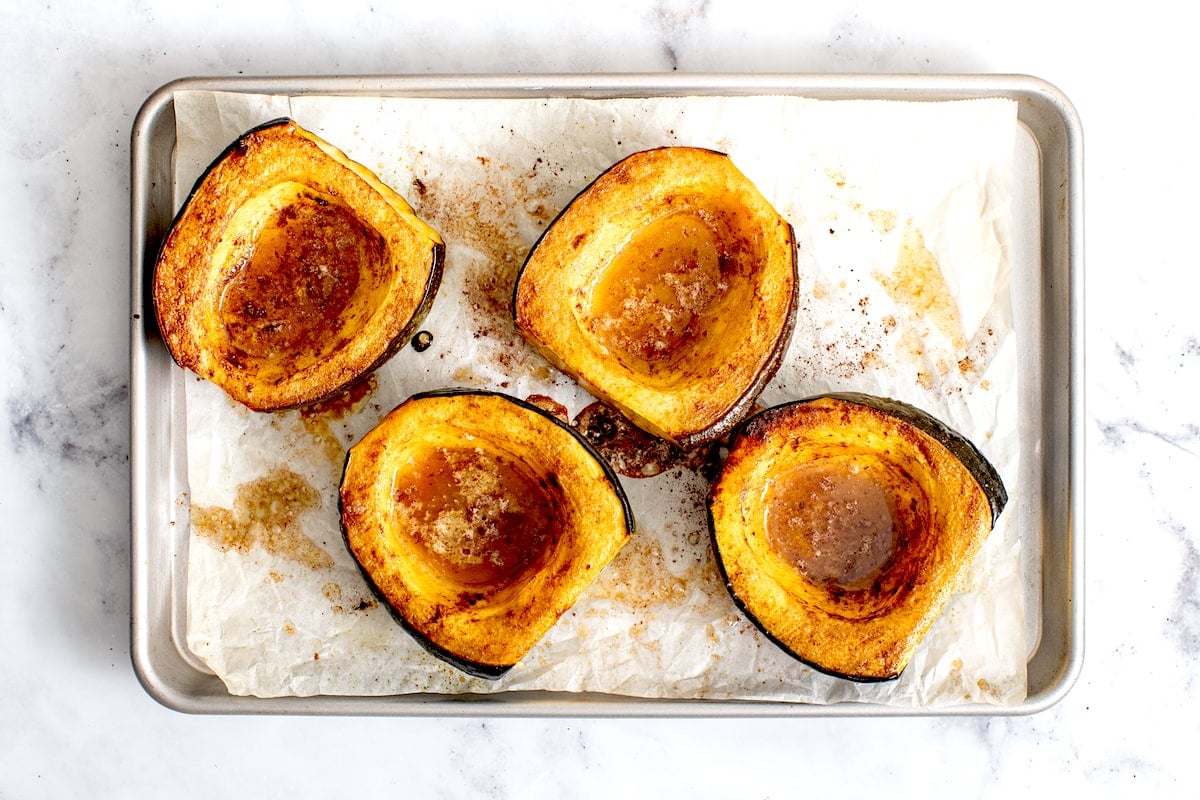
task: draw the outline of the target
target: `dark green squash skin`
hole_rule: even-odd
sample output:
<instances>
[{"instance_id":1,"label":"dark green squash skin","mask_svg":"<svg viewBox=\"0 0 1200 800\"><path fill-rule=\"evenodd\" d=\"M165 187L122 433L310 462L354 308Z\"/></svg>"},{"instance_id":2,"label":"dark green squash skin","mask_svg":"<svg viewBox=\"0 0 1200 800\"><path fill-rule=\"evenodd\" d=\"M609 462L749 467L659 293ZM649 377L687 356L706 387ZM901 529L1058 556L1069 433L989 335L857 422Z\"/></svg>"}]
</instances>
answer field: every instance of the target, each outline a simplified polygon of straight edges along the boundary
<instances>
[{"instance_id":1,"label":"dark green squash skin","mask_svg":"<svg viewBox=\"0 0 1200 800\"><path fill-rule=\"evenodd\" d=\"M580 442L590 456L596 460L620 502L626 522L626 533L632 537L636 527L632 507L616 473L609 464L583 436L550 412L525 401L503 393L469 389L443 389L418 393L410 397L408 401L431 397L448 397L466 395L499 395L521 407L535 412L567 431ZM459 656L444 649L431 641L409 623L391 604L367 571L355 557L354 561L365 581L381 604L388 609L392 617L410 636L428 652L453 667L471 676L488 680L497 680L510 671L515 664L503 665L483 664ZM353 555L345 526L342 522L342 496L339 490L338 497L339 528L348 551ZM343 465L341 485L349 465L350 455L348 451Z\"/></svg>"},{"instance_id":2,"label":"dark green squash skin","mask_svg":"<svg viewBox=\"0 0 1200 800\"><path fill-rule=\"evenodd\" d=\"M966 467L983 491L989 503L992 527L1007 504L1008 495L999 473L972 442L929 413L902 401L854 392L832 392L808 397L763 410L746 419L738 426L730 440L730 448L758 415L792 405L800 405L825 398L830 398L879 410L904 421L939 441ZM883 683L898 679L901 673L878 677L845 674L825 667L801 656L780 640L751 612L742 598L737 594L718 550L715 521L712 512L712 494L706 501L706 517L716 564L723 583L738 610L772 643L793 658L820 673L862 684Z\"/></svg>"}]
</instances>

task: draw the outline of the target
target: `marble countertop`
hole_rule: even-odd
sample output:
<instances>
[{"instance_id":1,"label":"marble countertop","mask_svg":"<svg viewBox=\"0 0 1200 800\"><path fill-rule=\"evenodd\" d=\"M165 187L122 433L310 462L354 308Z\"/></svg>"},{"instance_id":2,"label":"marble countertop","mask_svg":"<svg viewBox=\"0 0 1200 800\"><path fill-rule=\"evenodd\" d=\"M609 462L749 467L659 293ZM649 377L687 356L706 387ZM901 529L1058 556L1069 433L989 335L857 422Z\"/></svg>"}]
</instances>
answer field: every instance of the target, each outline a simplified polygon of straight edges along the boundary
<instances>
[{"instance_id":1,"label":"marble countertop","mask_svg":"<svg viewBox=\"0 0 1200 800\"><path fill-rule=\"evenodd\" d=\"M845 788L994 796L1035 788L1183 797L1200 735L1200 520L1194 507L1200 422L1188 390L1200 387L1199 271L1193 267L1194 181L1200 183L1197 114L1185 100L1194 68L1192 32L1161 2L1080 17L1065 5L1016 0L987 13L965 4L860 2L791 11L793 4L732 0L533 4L465 3L88 3L72 0L43 6L0 4L0 171L7 190L0 194L0 385L7 442L0 452L0 622L6 653L0 668L0 797L114 796L315 796L384 789L436 797L662 795L780 797ZM1086 413L1078 428L1086 443L1086 652L1080 678L1060 703L1029 716L763 719L526 719L190 716L160 706L138 684L130 659L129 133L140 104L163 83L189 75L308 75L630 71L771 72L1023 73L1051 81L1072 100L1082 119L1086 143Z\"/></svg>"}]
</instances>

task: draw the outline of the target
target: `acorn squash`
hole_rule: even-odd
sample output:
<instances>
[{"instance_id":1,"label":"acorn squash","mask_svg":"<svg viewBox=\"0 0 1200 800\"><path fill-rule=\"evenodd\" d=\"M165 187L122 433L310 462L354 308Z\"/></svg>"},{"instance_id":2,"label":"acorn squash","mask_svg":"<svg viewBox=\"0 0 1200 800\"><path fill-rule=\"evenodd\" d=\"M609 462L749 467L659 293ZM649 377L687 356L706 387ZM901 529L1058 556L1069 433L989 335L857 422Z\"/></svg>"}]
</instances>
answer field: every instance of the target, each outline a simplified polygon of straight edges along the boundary
<instances>
[{"instance_id":1,"label":"acorn squash","mask_svg":"<svg viewBox=\"0 0 1200 800\"><path fill-rule=\"evenodd\" d=\"M276 410L301 406L330 397L387 361L411 336L433 302L441 277L445 246L437 232L419 219L406 201L363 166L292 121L283 118L248 131L229 146L202 175L174 221L160 251L154 272L153 299L161 334L175 362L220 386L234 399L255 410Z\"/></svg>"},{"instance_id":2,"label":"acorn squash","mask_svg":"<svg viewBox=\"0 0 1200 800\"><path fill-rule=\"evenodd\" d=\"M708 517L719 567L735 603L781 648L820 671L858 681L882 681L898 677L955 588L957 576L969 565L1008 499L999 474L972 443L930 415L907 404L860 394L833 394L779 406L750 417L738 430L708 498Z\"/></svg>"},{"instance_id":3,"label":"acorn squash","mask_svg":"<svg viewBox=\"0 0 1200 800\"><path fill-rule=\"evenodd\" d=\"M576 432L549 412L506 395L479 391L453 390L416 395L397 407L349 451L340 490L341 522L347 545L371 585L404 626L429 651L471 675L496 679L513 666L547 633L630 538L634 520L626 497L613 471Z\"/></svg>"},{"instance_id":4,"label":"acorn squash","mask_svg":"<svg viewBox=\"0 0 1200 800\"><path fill-rule=\"evenodd\" d=\"M685 447L719 439L746 415L777 368L793 327L796 301L796 248L792 228L725 154L693 147L666 147L632 154L604 172L572 201L539 238L519 272L512 308L516 326L552 363L646 431Z\"/></svg>"}]
</instances>

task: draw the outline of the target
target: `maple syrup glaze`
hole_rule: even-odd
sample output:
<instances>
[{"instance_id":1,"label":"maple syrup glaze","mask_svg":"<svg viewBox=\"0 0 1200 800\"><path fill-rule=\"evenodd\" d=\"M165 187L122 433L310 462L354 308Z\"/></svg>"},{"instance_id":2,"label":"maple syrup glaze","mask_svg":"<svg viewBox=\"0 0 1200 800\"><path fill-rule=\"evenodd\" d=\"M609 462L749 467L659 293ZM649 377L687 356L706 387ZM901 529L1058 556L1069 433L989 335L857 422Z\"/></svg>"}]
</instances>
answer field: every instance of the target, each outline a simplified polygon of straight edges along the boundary
<instances>
[{"instance_id":1,"label":"maple syrup glaze","mask_svg":"<svg viewBox=\"0 0 1200 800\"><path fill-rule=\"evenodd\" d=\"M729 287L722 272L721 244L717 234L705 219L692 212L677 212L654 220L633 234L593 287L590 313L592 334L628 368L645 373L674 363L685 356L706 319Z\"/></svg>"},{"instance_id":2,"label":"maple syrup glaze","mask_svg":"<svg viewBox=\"0 0 1200 800\"><path fill-rule=\"evenodd\" d=\"M218 310L232 346L251 356L269 359L278 354L302 354L310 362L330 354L337 344L356 331L343 329L343 317L353 301L362 277L382 274L386 247L382 237L359 219L349 207L310 195L303 195L277 211L260 232L222 292Z\"/></svg>"},{"instance_id":3,"label":"maple syrup glaze","mask_svg":"<svg viewBox=\"0 0 1200 800\"><path fill-rule=\"evenodd\" d=\"M501 586L517 581L523 573L537 565L562 532L561 508L563 501L562 491L553 475L541 481L516 458L481 449L425 448L419 460L396 475L392 494L411 538L451 581L470 587Z\"/></svg>"},{"instance_id":4,"label":"maple syrup glaze","mask_svg":"<svg viewBox=\"0 0 1200 800\"><path fill-rule=\"evenodd\" d=\"M882 569L895 550L896 540L895 521L889 497L869 475L842 464L805 465L777 476L768 484L764 501L765 527L768 543L778 556L812 581L853 588L863 584Z\"/></svg>"}]
</instances>

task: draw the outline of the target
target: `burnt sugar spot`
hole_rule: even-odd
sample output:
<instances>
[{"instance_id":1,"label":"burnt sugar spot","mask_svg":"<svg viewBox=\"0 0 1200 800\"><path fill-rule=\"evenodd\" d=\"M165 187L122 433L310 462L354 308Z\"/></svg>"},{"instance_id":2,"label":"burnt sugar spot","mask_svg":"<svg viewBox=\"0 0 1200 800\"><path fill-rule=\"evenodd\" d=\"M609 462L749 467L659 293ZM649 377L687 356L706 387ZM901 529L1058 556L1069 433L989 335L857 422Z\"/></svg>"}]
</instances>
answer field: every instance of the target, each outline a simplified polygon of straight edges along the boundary
<instances>
[{"instance_id":1,"label":"burnt sugar spot","mask_svg":"<svg viewBox=\"0 0 1200 800\"><path fill-rule=\"evenodd\" d=\"M670 442L643 432L615 409L603 403L595 402L582 409L573 422L573 426L619 474L633 478L643 478L655 476L680 462L684 453Z\"/></svg>"},{"instance_id":2,"label":"burnt sugar spot","mask_svg":"<svg viewBox=\"0 0 1200 800\"><path fill-rule=\"evenodd\" d=\"M281 466L263 477L241 485L237 491L232 509L217 507L191 506L191 529L199 536L213 542L222 550L247 553L257 546L275 557L283 558L316 570L333 567L333 559L312 539L304 533L300 521L302 514L320 507L320 494L301 475Z\"/></svg>"},{"instance_id":3,"label":"burnt sugar spot","mask_svg":"<svg viewBox=\"0 0 1200 800\"><path fill-rule=\"evenodd\" d=\"M411 347L417 352L424 352L432 346L434 338L432 332L426 330L422 330L416 333L411 341Z\"/></svg>"},{"instance_id":4,"label":"burnt sugar spot","mask_svg":"<svg viewBox=\"0 0 1200 800\"><path fill-rule=\"evenodd\" d=\"M595 402L582 409L572 424L618 474L632 478L650 478L672 468L682 467L694 470L706 476L716 473L720 444L702 445L688 449L681 448L671 442L643 431L616 409L602 402Z\"/></svg>"},{"instance_id":5,"label":"burnt sugar spot","mask_svg":"<svg viewBox=\"0 0 1200 800\"><path fill-rule=\"evenodd\" d=\"M568 408L563 404L551 397L541 394L532 394L525 398L526 402L550 414L565 423L570 424L570 416Z\"/></svg>"}]
</instances>

